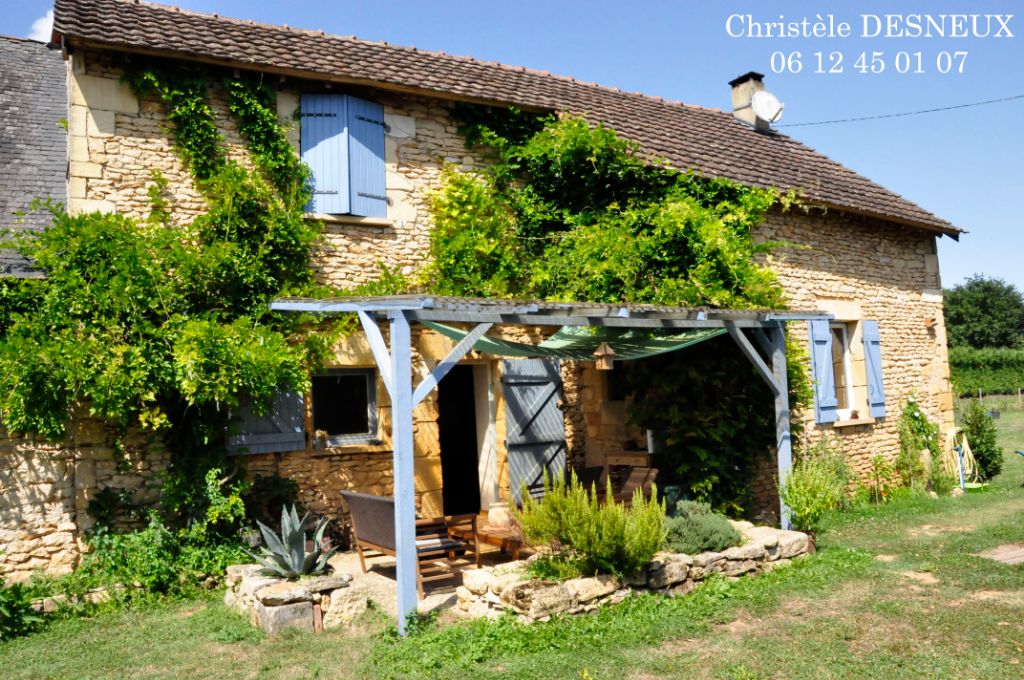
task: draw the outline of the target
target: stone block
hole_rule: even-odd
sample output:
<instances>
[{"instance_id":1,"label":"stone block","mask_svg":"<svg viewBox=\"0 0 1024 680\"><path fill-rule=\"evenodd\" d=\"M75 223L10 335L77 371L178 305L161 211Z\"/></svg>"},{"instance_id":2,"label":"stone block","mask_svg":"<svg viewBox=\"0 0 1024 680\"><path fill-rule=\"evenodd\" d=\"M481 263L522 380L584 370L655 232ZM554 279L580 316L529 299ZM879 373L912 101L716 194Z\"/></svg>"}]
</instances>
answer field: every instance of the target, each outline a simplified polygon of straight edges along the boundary
<instances>
[{"instance_id":1,"label":"stone block","mask_svg":"<svg viewBox=\"0 0 1024 680\"><path fill-rule=\"evenodd\" d=\"M779 537L779 556L782 558L792 558L804 553L808 552L808 536L802 532L792 531L782 531Z\"/></svg>"},{"instance_id":2,"label":"stone block","mask_svg":"<svg viewBox=\"0 0 1024 680\"><path fill-rule=\"evenodd\" d=\"M230 587L237 585L246 577L255 575L262 567L257 564L237 564L235 565L229 565L226 570L225 584Z\"/></svg>"},{"instance_id":3,"label":"stone block","mask_svg":"<svg viewBox=\"0 0 1024 680\"><path fill-rule=\"evenodd\" d=\"M723 551L723 555L729 560L750 560L759 561L764 559L766 555L765 547L762 544L754 542L750 542L743 545L732 547Z\"/></svg>"},{"instance_id":4,"label":"stone block","mask_svg":"<svg viewBox=\"0 0 1024 680\"><path fill-rule=\"evenodd\" d=\"M396 139L408 139L416 137L416 119L411 116L389 113L385 113L384 118L385 125L387 126L387 136Z\"/></svg>"},{"instance_id":5,"label":"stone block","mask_svg":"<svg viewBox=\"0 0 1024 680\"><path fill-rule=\"evenodd\" d=\"M86 136L88 128L88 107L75 105L70 107L68 123L68 132L70 136Z\"/></svg>"},{"instance_id":6,"label":"stone block","mask_svg":"<svg viewBox=\"0 0 1024 680\"><path fill-rule=\"evenodd\" d=\"M597 575L599 576L571 579L565 582L563 586L575 603L580 604L588 603L616 592L620 586L618 579L609 575Z\"/></svg>"},{"instance_id":7,"label":"stone block","mask_svg":"<svg viewBox=\"0 0 1024 680\"><path fill-rule=\"evenodd\" d=\"M344 625L347 626L352 624L354 620L366 611L368 607L368 594L364 584L356 584L351 586L335 590L330 593L330 605L323 617L323 627L327 629Z\"/></svg>"},{"instance_id":8,"label":"stone block","mask_svg":"<svg viewBox=\"0 0 1024 680\"><path fill-rule=\"evenodd\" d=\"M648 570L647 586L653 589L662 589L681 582L687 579L694 559L687 555L667 553L659 555Z\"/></svg>"},{"instance_id":9,"label":"stone block","mask_svg":"<svg viewBox=\"0 0 1024 680\"><path fill-rule=\"evenodd\" d=\"M69 202L69 213L77 215L78 214L98 212L99 213L112 213L116 212L115 206L111 201L105 200L76 199ZM86 165L94 165L90 163Z\"/></svg>"},{"instance_id":10,"label":"stone block","mask_svg":"<svg viewBox=\"0 0 1024 680\"><path fill-rule=\"evenodd\" d=\"M114 111L94 109L89 112L87 119L87 129L89 137L108 137L114 135L116 131L116 115Z\"/></svg>"},{"instance_id":11,"label":"stone block","mask_svg":"<svg viewBox=\"0 0 1024 680\"><path fill-rule=\"evenodd\" d=\"M756 571L758 563L753 560L747 559L726 559L721 565L720 573L730 577L735 577L749 572Z\"/></svg>"},{"instance_id":12,"label":"stone block","mask_svg":"<svg viewBox=\"0 0 1024 680\"><path fill-rule=\"evenodd\" d=\"M86 197L87 185L87 179L80 177L71 177L68 181L68 197L74 199L82 199Z\"/></svg>"},{"instance_id":13,"label":"stone block","mask_svg":"<svg viewBox=\"0 0 1024 680\"><path fill-rule=\"evenodd\" d=\"M267 606L260 602L256 602L256 614L259 625L268 635L276 635L286 630L295 629L310 633L314 631L313 614L313 604L307 601L277 606Z\"/></svg>"},{"instance_id":14,"label":"stone block","mask_svg":"<svg viewBox=\"0 0 1024 680\"><path fill-rule=\"evenodd\" d=\"M725 558L721 553L713 552L708 551L692 557L692 564L689 571L689 576L691 579L698 580L705 578L711 574L718 573L723 565Z\"/></svg>"},{"instance_id":15,"label":"stone block","mask_svg":"<svg viewBox=\"0 0 1024 680\"><path fill-rule=\"evenodd\" d=\"M489 585L489 590L494 593L500 596L510 587L522 581L522 577L521 573L515 572L508 572L510 573L495 574Z\"/></svg>"},{"instance_id":16,"label":"stone block","mask_svg":"<svg viewBox=\"0 0 1024 680\"><path fill-rule=\"evenodd\" d=\"M561 584L537 580L531 580L518 583L509 587L502 593L501 598L504 603L518 613L523 614L535 619L569 611L574 604L572 597L569 591Z\"/></svg>"},{"instance_id":17,"label":"stone block","mask_svg":"<svg viewBox=\"0 0 1024 680\"><path fill-rule=\"evenodd\" d=\"M463 580L463 586L472 593L478 595L482 595L487 592L494 578L493 574L488 569L473 569L462 572Z\"/></svg>"},{"instance_id":18,"label":"stone block","mask_svg":"<svg viewBox=\"0 0 1024 680\"><path fill-rule=\"evenodd\" d=\"M344 573L338 573L302 579L300 584L312 593L321 593L329 591L334 591L345 587L351 582L353 578L350 574Z\"/></svg>"},{"instance_id":19,"label":"stone block","mask_svg":"<svg viewBox=\"0 0 1024 680\"><path fill-rule=\"evenodd\" d=\"M102 177L102 166L96 163L77 161L71 161L69 165L69 177L96 178Z\"/></svg>"},{"instance_id":20,"label":"stone block","mask_svg":"<svg viewBox=\"0 0 1024 680\"><path fill-rule=\"evenodd\" d=\"M137 114L139 110L138 101L129 85L120 81L120 79L77 74L70 78L71 101L73 105L85 106L93 110L97 109L114 112L133 114Z\"/></svg>"}]
</instances>

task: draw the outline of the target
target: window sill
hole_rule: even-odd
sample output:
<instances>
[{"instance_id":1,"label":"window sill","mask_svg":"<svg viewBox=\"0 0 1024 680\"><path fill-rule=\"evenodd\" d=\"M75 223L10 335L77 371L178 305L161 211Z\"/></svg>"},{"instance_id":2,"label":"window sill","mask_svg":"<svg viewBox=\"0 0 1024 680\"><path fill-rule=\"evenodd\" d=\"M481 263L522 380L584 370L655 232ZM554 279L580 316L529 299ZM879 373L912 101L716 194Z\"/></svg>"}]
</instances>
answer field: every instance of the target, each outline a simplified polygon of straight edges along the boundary
<instances>
[{"instance_id":1,"label":"window sill","mask_svg":"<svg viewBox=\"0 0 1024 680\"><path fill-rule=\"evenodd\" d=\"M394 227L394 222L386 218L366 217L351 215L345 215L321 213L308 212L303 214L304 219L322 221L327 223L340 224L346 224L360 226L383 227Z\"/></svg>"},{"instance_id":2,"label":"window sill","mask_svg":"<svg viewBox=\"0 0 1024 680\"><path fill-rule=\"evenodd\" d=\"M874 418L859 418L849 420L837 421L832 424L834 428L842 428L872 425L876 422Z\"/></svg>"}]
</instances>

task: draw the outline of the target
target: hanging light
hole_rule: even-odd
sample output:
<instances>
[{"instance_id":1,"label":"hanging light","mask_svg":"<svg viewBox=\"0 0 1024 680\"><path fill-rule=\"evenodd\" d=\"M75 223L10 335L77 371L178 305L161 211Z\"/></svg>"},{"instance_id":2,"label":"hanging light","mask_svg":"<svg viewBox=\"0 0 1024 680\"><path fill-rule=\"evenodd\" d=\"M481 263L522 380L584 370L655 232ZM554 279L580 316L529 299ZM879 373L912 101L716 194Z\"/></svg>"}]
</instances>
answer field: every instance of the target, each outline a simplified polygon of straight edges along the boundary
<instances>
[{"instance_id":1,"label":"hanging light","mask_svg":"<svg viewBox=\"0 0 1024 680\"><path fill-rule=\"evenodd\" d=\"M601 342L597 349L593 354L596 359L596 368L599 370L613 370L613 359L615 355L614 351L607 342Z\"/></svg>"}]
</instances>

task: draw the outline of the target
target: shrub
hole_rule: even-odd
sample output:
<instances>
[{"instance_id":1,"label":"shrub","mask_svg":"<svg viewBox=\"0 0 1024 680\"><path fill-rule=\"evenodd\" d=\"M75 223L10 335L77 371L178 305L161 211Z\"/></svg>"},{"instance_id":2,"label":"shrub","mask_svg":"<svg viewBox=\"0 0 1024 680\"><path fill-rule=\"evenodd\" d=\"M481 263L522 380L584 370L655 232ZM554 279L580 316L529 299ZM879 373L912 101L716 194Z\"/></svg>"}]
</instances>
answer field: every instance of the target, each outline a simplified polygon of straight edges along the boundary
<instances>
[{"instance_id":1,"label":"shrub","mask_svg":"<svg viewBox=\"0 0 1024 680\"><path fill-rule=\"evenodd\" d=\"M739 544L742 537L725 516L714 512L709 504L691 501L680 501L676 504L673 516L666 518L665 523L667 532L666 547L673 552L692 554L708 551L719 551Z\"/></svg>"},{"instance_id":2,"label":"shrub","mask_svg":"<svg viewBox=\"0 0 1024 680\"><path fill-rule=\"evenodd\" d=\"M970 347L954 347L949 350L951 381L955 393L961 396L976 395L979 389L990 394L1006 394L1015 393L1019 388L1024 387L1024 349L1002 348L991 348L977 349Z\"/></svg>"},{"instance_id":3,"label":"shrub","mask_svg":"<svg viewBox=\"0 0 1024 680\"><path fill-rule=\"evenodd\" d=\"M780 495L788 510L789 519L797 530L814 531L825 512L841 507L846 500L846 490L850 475L841 449L838 444L827 438L822 438L812 447L806 449L794 465L780 489Z\"/></svg>"},{"instance_id":4,"label":"shrub","mask_svg":"<svg viewBox=\"0 0 1024 680\"><path fill-rule=\"evenodd\" d=\"M915 488L926 487L941 493L952 488L954 480L943 468L939 426L931 421L912 394L907 400L900 415L898 430L900 450L896 460L896 465L905 485ZM926 450L931 462L926 466L922 461L922 455Z\"/></svg>"},{"instance_id":5,"label":"shrub","mask_svg":"<svg viewBox=\"0 0 1024 680\"><path fill-rule=\"evenodd\" d=\"M5 587L4 580L0 577L0 641L27 634L33 630L42 622L42 618L38 616L32 606L32 596L30 590L21 584L13 584Z\"/></svg>"},{"instance_id":6,"label":"shrub","mask_svg":"<svg viewBox=\"0 0 1024 680\"><path fill-rule=\"evenodd\" d=\"M664 520L665 506L653 497L649 501L639 490L635 492L630 506L612 500L611 483L607 486L606 502L599 501L595 489L586 490L573 473L567 484L564 480L546 481L544 498L536 501L523 489L523 508L516 512L516 517L528 542L535 545L546 543L558 560L577 563L580 572L585 574L610 573L619 575L636 571L651 560L664 543L665 535Z\"/></svg>"},{"instance_id":7,"label":"shrub","mask_svg":"<svg viewBox=\"0 0 1024 680\"><path fill-rule=\"evenodd\" d=\"M971 400L963 415L962 424L963 430L975 459L978 471L979 481L986 481L996 476L1002 471L1003 457L1004 453L1002 448L997 445L996 427L993 419L987 413L979 400Z\"/></svg>"}]
</instances>

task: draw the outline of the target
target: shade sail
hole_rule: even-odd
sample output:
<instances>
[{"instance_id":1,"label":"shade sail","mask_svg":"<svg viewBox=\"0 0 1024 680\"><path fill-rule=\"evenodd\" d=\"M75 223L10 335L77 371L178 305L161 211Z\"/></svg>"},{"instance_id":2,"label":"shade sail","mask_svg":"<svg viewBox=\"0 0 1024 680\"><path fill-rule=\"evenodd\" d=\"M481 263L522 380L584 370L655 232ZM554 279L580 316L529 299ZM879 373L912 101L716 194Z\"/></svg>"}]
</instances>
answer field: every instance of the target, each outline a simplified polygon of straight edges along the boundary
<instances>
[{"instance_id":1,"label":"shade sail","mask_svg":"<svg viewBox=\"0 0 1024 680\"><path fill-rule=\"evenodd\" d=\"M544 341L536 345L493 338L485 336L475 343L474 349L490 355L526 358L554 358L568 360L594 361L594 353L602 342L607 342L614 351L616 360L639 359L682 349L725 333L723 328L656 330L647 329L567 326L561 328ZM457 341L465 337L469 331L436 322L422 321L423 325Z\"/></svg>"}]
</instances>

